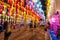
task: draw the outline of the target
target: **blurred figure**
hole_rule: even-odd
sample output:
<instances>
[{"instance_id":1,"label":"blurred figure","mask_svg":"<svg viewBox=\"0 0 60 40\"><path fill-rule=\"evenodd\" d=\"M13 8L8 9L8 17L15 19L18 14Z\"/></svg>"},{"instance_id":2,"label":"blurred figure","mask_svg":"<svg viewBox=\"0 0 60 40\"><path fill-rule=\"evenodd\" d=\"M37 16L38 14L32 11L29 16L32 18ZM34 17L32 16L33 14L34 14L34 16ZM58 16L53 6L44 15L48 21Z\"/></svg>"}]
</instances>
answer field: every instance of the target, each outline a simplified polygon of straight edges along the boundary
<instances>
[{"instance_id":1,"label":"blurred figure","mask_svg":"<svg viewBox=\"0 0 60 40\"><path fill-rule=\"evenodd\" d=\"M15 20L13 24L13 29L15 29L16 25Z\"/></svg>"},{"instance_id":2,"label":"blurred figure","mask_svg":"<svg viewBox=\"0 0 60 40\"><path fill-rule=\"evenodd\" d=\"M2 25L0 25L0 33L3 32L3 28L4 29Z\"/></svg>"},{"instance_id":3,"label":"blurred figure","mask_svg":"<svg viewBox=\"0 0 60 40\"><path fill-rule=\"evenodd\" d=\"M33 31L32 29L33 27L33 23L32 25L33 21L31 21L30 25L31 31Z\"/></svg>"},{"instance_id":4,"label":"blurred figure","mask_svg":"<svg viewBox=\"0 0 60 40\"><path fill-rule=\"evenodd\" d=\"M3 22L2 18L1 20L0 25L0 33L4 31Z\"/></svg>"},{"instance_id":5,"label":"blurred figure","mask_svg":"<svg viewBox=\"0 0 60 40\"><path fill-rule=\"evenodd\" d=\"M39 27L42 27L43 23L43 19L40 19L39 22Z\"/></svg>"},{"instance_id":6,"label":"blurred figure","mask_svg":"<svg viewBox=\"0 0 60 40\"><path fill-rule=\"evenodd\" d=\"M47 22L44 29L45 31L45 40L52 40L51 36L49 32L50 32L50 24L51 23Z\"/></svg>"},{"instance_id":7,"label":"blurred figure","mask_svg":"<svg viewBox=\"0 0 60 40\"><path fill-rule=\"evenodd\" d=\"M11 22L11 29L13 29L13 24L14 24L12 20Z\"/></svg>"},{"instance_id":8,"label":"blurred figure","mask_svg":"<svg viewBox=\"0 0 60 40\"><path fill-rule=\"evenodd\" d=\"M47 28L43 29L45 30L45 40L51 40L51 37L49 32Z\"/></svg>"},{"instance_id":9,"label":"blurred figure","mask_svg":"<svg viewBox=\"0 0 60 40\"><path fill-rule=\"evenodd\" d=\"M34 21L34 28L36 28L36 21Z\"/></svg>"},{"instance_id":10,"label":"blurred figure","mask_svg":"<svg viewBox=\"0 0 60 40\"><path fill-rule=\"evenodd\" d=\"M45 27L48 29L50 29L50 23L48 21L48 24L47 22Z\"/></svg>"},{"instance_id":11,"label":"blurred figure","mask_svg":"<svg viewBox=\"0 0 60 40\"><path fill-rule=\"evenodd\" d=\"M32 22L33 23L31 20L30 27L31 28L33 28Z\"/></svg>"},{"instance_id":12,"label":"blurred figure","mask_svg":"<svg viewBox=\"0 0 60 40\"><path fill-rule=\"evenodd\" d=\"M6 29L6 27L8 24L8 22L6 21L4 21L4 29Z\"/></svg>"},{"instance_id":13,"label":"blurred figure","mask_svg":"<svg viewBox=\"0 0 60 40\"><path fill-rule=\"evenodd\" d=\"M57 34L57 38L60 40L60 26L58 26Z\"/></svg>"},{"instance_id":14,"label":"blurred figure","mask_svg":"<svg viewBox=\"0 0 60 40\"><path fill-rule=\"evenodd\" d=\"M4 36L4 40L8 40L9 37L11 33L10 24L10 22L9 24L6 20L4 23L4 30L5 28Z\"/></svg>"}]
</instances>

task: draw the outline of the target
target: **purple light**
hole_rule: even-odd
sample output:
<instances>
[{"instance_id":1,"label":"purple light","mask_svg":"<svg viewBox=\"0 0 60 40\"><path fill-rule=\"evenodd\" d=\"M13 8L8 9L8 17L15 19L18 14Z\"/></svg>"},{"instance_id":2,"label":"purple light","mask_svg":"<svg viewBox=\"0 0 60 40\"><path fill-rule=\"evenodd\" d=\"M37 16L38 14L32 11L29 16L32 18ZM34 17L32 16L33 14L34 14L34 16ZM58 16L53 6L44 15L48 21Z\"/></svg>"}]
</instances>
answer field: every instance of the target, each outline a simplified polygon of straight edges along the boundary
<instances>
[{"instance_id":1,"label":"purple light","mask_svg":"<svg viewBox=\"0 0 60 40\"><path fill-rule=\"evenodd\" d=\"M55 22L56 22L56 19L54 18L52 18L48 21Z\"/></svg>"},{"instance_id":2,"label":"purple light","mask_svg":"<svg viewBox=\"0 0 60 40\"><path fill-rule=\"evenodd\" d=\"M58 25L59 24L59 20L58 15L53 15L49 20L49 21L51 24L55 24Z\"/></svg>"},{"instance_id":3,"label":"purple light","mask_svg":"<svg viewBox=\"0 0 60 40\"><path fill-rule=\"evenodd\" d=\"M52 16L49 20L50 24L50 28L53 29L55 34L57 34L58 25L59 27L60 25L59 21L60 19L59 15L60 15L60 14L58 14L56 15L52 15Z\"/></svg>"}]
</instances>

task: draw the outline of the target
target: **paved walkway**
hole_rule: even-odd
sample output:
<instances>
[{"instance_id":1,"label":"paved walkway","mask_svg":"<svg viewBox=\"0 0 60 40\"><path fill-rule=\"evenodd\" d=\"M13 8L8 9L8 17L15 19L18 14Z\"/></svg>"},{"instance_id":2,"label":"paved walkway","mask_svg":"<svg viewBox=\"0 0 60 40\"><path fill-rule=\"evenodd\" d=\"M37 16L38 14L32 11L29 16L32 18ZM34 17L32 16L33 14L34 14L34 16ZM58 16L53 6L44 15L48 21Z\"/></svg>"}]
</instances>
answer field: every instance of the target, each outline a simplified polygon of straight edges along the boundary
<instances>
[{"instance_id":1,"label":"paved walkway","mask_svg":"<svg viewBox=\"0 0 60 40\"><path fill-rule=\"evenodd\" d=\"M9 38L9 40L45 40L45 34L43 33L45 33L43 28L35 28L37 29L33 28L33 30L32 30L28 28L26 28L26 31L24 27L19 27L21 28L12 29L12 33ZM0 40L4 40L4 33L3 31L0 35Z\"/></svg>"}]
</instances>

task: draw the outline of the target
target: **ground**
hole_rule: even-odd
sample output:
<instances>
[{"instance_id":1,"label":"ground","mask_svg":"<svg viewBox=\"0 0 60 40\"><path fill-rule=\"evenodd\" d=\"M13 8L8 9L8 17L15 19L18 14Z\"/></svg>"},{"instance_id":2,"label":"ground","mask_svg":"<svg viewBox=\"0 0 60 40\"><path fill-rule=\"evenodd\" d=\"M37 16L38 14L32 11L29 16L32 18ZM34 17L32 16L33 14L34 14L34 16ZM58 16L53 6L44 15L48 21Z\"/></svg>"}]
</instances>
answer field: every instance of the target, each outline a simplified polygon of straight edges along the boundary
<instances>
[{"instance_id":1,"label":"ground","mask_svg":"<svg viewBox=\"0 0 60 40\"><path fill-rule=\"evenodd\" d=\"M9 37L9 40L45 40L45 33L44 28L39 27L31 29L28 28L30 27L24 28L26 27L19 27L21 28L11 29L12 33ZM0 40L4 40L4 32L3 32L1 33L0 34Z\"/></svg>"}]
</instances>

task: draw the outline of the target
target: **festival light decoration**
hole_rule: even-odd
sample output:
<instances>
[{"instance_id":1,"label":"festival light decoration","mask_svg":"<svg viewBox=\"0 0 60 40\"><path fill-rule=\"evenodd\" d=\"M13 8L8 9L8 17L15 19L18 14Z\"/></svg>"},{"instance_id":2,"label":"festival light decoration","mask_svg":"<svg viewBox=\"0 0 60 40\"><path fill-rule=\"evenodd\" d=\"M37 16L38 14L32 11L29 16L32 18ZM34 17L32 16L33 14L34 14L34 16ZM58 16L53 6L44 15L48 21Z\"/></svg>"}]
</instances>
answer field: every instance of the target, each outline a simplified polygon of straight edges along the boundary
<instances>
[{"instance_id":1,"label":"festival light decoration","mask_svg":"<svg viewBox=\"0 0 60 40\"><path fill-rule=\"evenodd\" d=\"M2 11L2 5L0 3L0 15Z\"/></svg>"},{"instance_id":2,"label":"festival light decoration","mask_svg":"<svg viewBox=\"0 0 60 40\"><path fill-rule=\"evenodd\" d=\"M2 11L2 8L0 8L0 15Z\"/></svg>"},{"instance_id":3,"label":"festival light decoration","mask_svg":"<svg viewBox=\"0 0 60 40\"><path fill-rule=\"evenodd\" d=\"M60 26L60 17L59 19L60 14L55 15L57 14L52 15L52 16L50 19L49 17L50 29L53 29L55 35L56 34L57 34L58 27Z\"/></svg>"},{"instance_id":4,"label":"festival light decoration","mask_svg":"<svg viewBox=\"0 0 60 40\"><path fill-rule=\"evenodd\" d=\"M55 18L51 18L52 22L55 22L56 19Z\"/></svg>"},{"instance_id":5,"label":"festival light decoration","mask_svg":"<svg viewBox=\"0 0 60 40\"><path fill-rule=\"evenodd\" d=\"M8 12L10 15L7 16L12 16L12 14L14 14L14 16L13 17L17 16L17 15L20 15L20 13L23 14L21 12L23 12L24 15L28 15L26 13L31 14L31 15L33 18L40 19L41 16L40 15L43 15L42 18L45 19L45 16L44 16L44 11L42 10L42 5L40 0L26 0L26 2L29 2L26 4L26 7L24 7L24 0L21 0L21 2L18 3L18 0L15 0L15 3L14 0L8 0L8 3L10 3L10 9L9 9L9 12ZM13 9L14 9L14 12L13 12ZM20 8L22 9L20 10ZM32 12L31 10L33 10ZM11 3L13 3L11 4ZM20 5L19 4L20 3ZM27 5L29 5L27 6ZM27 12L25 13L25 12ZM5 8L6 8L6 7ZM8 8L8 7L7 7ZM27 7L27 8L26 7Z\"/></svg>"},{"instance_id":6,"label":"festival light decoration","mask_svg":"<svg viewBox=\"0 0 60 40\"><path fill-rule=\"evenodd\" d=\"M7 12L5 10L1 12L4 14Z\"/></svg>"},{"instance_id":7,"label":"festival light decoration","mask_svg":"<svg viewBox=\"0 0 60 40\"><path fill-rule=\"evenodd\" d=\"M42 7L41 1L40 3L39 0L38 1L34 3L35 8L33 8L38 12L40 13L38 14L41 14L45 16L44 14L44 10L43 12ZM45 19L45 18L44 16L44 21ZM37 8L36 6L37 4ZM37 11L37 10L38 10L39 11ZM42 17L43 17L43 16L42 15Z\"/></svg>"},{"instance_id":8,"label":"festival light decoration","mask_svg":"<svg viewBox=\"0 0 60 40\"><path fill-rule=\"evenodd\" d=\"M49 19L51 15L51 10L54 10L53 6L54 4L54 0L48 0L46 1L47 7L46 6L47 9L46 11L47 15L48 20Z\"/></svg>"},{"instance_id":9,"label":"festival light decoration","mask_svg":"<svg viewBox=\"0 0 60 40\"><path fill-rule=\"evenodd\" d=\"M14 0L8 0L8 3L12 6L14 4Z\"/></svg>"},{"instance_id":10,"label":"festival light decoration","mask_svg":"<svg viewBox=\"0 0 60 40\"><path fill-rule=\"evenodd\" d=\"M40 1L38 0L32 0L32 2L36 3Z\"/></svg>"}]
</instances>

